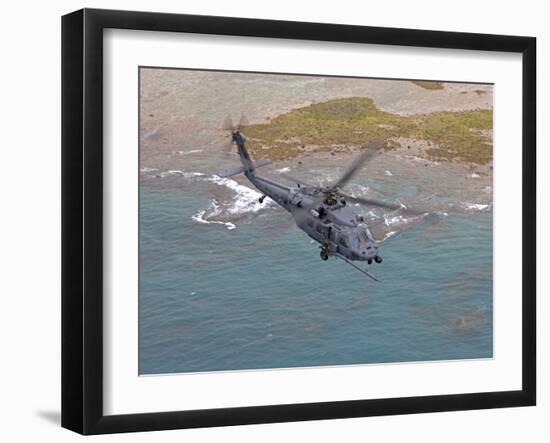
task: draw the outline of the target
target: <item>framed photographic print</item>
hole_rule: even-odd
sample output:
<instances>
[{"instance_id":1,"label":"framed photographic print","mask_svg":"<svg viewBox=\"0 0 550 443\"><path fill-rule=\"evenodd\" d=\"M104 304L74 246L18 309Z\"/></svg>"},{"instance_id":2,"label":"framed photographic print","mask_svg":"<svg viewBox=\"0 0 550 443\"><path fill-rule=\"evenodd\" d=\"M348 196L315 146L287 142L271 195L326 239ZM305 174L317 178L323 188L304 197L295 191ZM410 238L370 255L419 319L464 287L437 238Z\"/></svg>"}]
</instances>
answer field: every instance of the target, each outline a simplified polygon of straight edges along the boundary
<instances>
[{"instance_id":1,"label":"framed photographic print","mask_svg":"<svg viewBox=\"0 0 550 443\"><path fill-rule=\"evenodd\" d=\"M535 38L233 18L83 9L62 19L62 253L62 426L84 434L91 434L535 405L536 396L535 167Z\"/></svg>"}]
</instances>

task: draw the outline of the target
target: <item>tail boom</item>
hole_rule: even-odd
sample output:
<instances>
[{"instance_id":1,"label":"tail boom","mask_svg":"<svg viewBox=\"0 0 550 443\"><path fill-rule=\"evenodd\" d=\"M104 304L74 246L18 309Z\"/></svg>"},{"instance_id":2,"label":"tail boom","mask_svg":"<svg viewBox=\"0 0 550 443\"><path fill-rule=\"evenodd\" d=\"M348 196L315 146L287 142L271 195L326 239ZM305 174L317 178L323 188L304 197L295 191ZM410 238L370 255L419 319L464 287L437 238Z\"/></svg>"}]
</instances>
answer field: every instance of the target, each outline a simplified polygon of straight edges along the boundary
<instances>
[{"instance_id":1,"label":"tail boom","mask_svg":"<svg viewBox=\"0 0 550 443\"><path fill-rule=\"evenodd\" d=\"M219 172L216 175L222 178L226 178L234 176L245 172L245 170L252 171L256 168L268 165L272 163L272 161L268 159L260 160L254 162L251 161L251 167L245 168L244 165L238 167L226 169Z\"/></svg>"}]
</instances>

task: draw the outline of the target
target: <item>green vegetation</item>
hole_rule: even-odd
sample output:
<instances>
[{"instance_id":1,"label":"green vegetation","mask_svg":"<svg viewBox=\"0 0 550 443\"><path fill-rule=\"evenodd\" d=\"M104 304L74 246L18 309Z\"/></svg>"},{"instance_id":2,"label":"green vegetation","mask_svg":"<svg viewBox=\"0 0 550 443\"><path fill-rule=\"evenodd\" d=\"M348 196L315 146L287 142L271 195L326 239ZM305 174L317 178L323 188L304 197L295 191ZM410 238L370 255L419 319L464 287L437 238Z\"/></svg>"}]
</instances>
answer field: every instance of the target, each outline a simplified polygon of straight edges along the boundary
<instances>
[{"instance_id":1,"label":"green vegetation","mask_svg":"<svg viewBox=\"0 0 550 443\"><path fill-rule=\"evenodd\" d=\"M414 84L425 89L432 90L440 90L444 88L444 86L442 82L428 81L410 81Z\"/></svg>"},{"instance_id":2,"label":"green vegetation","mask_svg":"<svg viewBox=\"0 0 550 443\"><path fill-rule=\"evenodd\" d=\"M423 153L428 158L460 161L479 164L487 164L492 158L492 110L479 110L460 112L443 112L405 116L385 112L378 109L370 98L344 98L311 105L282 114L268 123L251 125L246 128L250 149L257 158L268 157L274 160L283 160L293 158L306 152L350 151L365 145L370 141L378 140L385 143L386 149L393 149L399 147L396 139L400 137L429 141L431 146Z\"/></svg>"},{"instance_id":3,"label":"green vegetation","mask_svg":"<svg viewBox=\"0 0 550 443\"><path fill-rule=\"evenodd\" d=\"M411 137L430 141L437 145L426 150L426 154L431 158L451 161L455 160L478 164L486 164L492 160L492 139L489 135L492 131L492 110L476 110L461 112L441 112L417 116L418 126L411 132Z\"/></svg>"}]
</instances>

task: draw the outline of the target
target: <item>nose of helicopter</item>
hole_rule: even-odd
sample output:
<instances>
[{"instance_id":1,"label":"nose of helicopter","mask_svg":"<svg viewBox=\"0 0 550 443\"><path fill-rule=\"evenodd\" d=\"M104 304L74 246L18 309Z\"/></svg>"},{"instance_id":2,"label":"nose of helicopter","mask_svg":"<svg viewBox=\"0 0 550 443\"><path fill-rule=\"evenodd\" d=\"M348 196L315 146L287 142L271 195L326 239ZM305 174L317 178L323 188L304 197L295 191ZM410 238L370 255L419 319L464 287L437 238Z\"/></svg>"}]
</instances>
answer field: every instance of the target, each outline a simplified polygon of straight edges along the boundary
<instances>
[{"instance_id":1,"label":"nose of helicopter","mask_svg":"<svg viewBox=\"0 0 550 443\"><path fill-rule=\"evenodd\" d=\"M365 246L361 248L360 253L361 260L370 260L378 256L379 247L375 244L374 243L370 243Z\"/></svg>"}]
</instances>

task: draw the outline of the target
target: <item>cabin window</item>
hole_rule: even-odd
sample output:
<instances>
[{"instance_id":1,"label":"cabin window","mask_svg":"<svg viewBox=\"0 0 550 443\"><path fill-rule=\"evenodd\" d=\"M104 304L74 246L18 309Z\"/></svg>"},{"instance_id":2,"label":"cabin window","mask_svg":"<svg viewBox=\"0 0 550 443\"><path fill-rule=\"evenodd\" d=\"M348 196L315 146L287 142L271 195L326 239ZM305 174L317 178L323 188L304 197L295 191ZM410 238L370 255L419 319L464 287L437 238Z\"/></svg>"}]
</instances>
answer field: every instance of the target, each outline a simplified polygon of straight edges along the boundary
<instances>
[{"instance_id":1,"label":"cabin window","mask_svg":"<svg viewBox=\"0 0 550 443\"><path fill-rule=\"evenodd\" d=\"M340 236L339 243L340 245L345 247L348 248L348 243L345 237L344 236Z\"/></svg>"}]
</instances>

